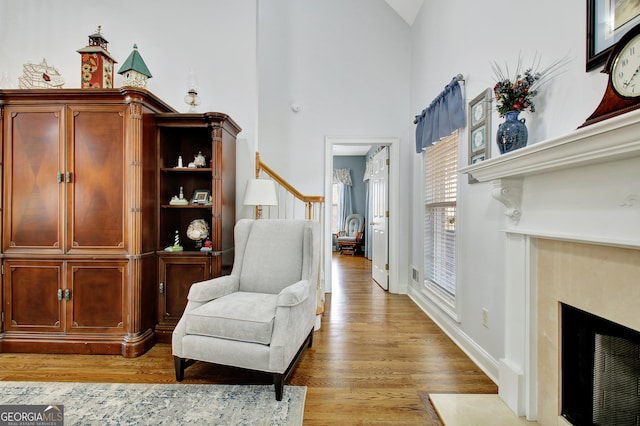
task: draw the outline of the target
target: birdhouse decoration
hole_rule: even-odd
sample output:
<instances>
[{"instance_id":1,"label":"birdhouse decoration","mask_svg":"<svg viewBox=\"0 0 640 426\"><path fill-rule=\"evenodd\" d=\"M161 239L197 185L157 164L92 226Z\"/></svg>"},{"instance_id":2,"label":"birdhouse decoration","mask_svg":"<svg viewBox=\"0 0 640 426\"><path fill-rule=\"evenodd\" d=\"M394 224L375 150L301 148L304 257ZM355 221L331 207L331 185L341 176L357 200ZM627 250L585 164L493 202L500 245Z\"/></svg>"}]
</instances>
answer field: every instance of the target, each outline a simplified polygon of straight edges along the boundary
<instances>
[{"instance_id":1,"label":"birdhouse decoration","mask_svg":"<svg viewBox=\"0 0 640 426\"><path fill-rule=\"evenodd\" d=\"M113 69L116 62L107 49L108 42L101 33L101 26L99 26L96 33L89 36L89 45L76 51L81 54L81 88L113 88Z\"/></svg>"},{"instance_id":2,"label":"birdhouse decoration","mask_svg":"<svg viewBox=\"0 0 640 426\"><path fill-rule=\"evenodd\" d=\"M144 88L146 88L148 79L152 77L152 76L140 54L137 45L134 44L132 52L124 62L117 73L123 76L123 85Z\"/></svg>"}]
</instances>

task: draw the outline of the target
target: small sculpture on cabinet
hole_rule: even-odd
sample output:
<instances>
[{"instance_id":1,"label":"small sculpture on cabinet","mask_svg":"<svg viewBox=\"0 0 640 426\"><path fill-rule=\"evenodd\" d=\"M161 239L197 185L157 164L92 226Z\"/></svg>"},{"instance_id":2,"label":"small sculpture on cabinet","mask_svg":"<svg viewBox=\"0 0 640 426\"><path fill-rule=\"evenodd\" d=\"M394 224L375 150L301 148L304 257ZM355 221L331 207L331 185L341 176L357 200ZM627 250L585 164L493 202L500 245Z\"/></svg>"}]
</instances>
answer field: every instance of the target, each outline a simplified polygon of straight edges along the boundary
<instances>
[{"instance_id":1,"label":"small sculpture on cabinet","mask_svg":"<svg viewBox=\"0 0 640 426\"><path fill-rule=\"evenodd\" d=\"M183 188L181 185L179 195L174 195L171 199L169 203L171 205L188 205L189 201L184 197L184 193Z\"/></svg>"},{"instance_id":2,"label":"small sculpture on cabinet","mask_svg":"<svg viewBox=\"0 0 640 426\"><path fill-rule=\"evenodd\" d=\"M194 162L195 166L199 168L205 167L206 165L206 159L204 154L203 154L200 150L196 156L195 154Z\"/></svg>"},{"instance_id":3,"label":"small sculpture on cabinet","mask_svg":"<svg viewBox=\"0 0 640 426\"><path fill-rule=\"evenodd\" d=\"M131 86L135 87L146 88L148 80L152 76L140 54L137 45L133 44L133 50L127 59L126 59L117 74L123 75L123 84L126 86Z\"/></svg>"},{"instance_id":4,"label":"small sculpture on cabinet","mask_svg":"<svg viewBox=\"0 0 640 426\"><path fill-rule=\"evenodd\" d=\"M212 241L207 237L204 242L204 244L202 248L200 248L200 251L203 252L211 252L212 250Z\"/></svg>"},{"instance_id":5,"label":"small sculpture on cabinet","mask_svg":"<svg viewBox=\"0 0 640 426\"><path fill-rule=\"evenodd\" d=\"M179 252L183 251L183 247L180 244L180 239L179 232L177 229L175 232L173 245L165 248L164 250L168 252Z\"/></svg>"},{"instance_id":6,"label":"small sculpture on cabinet","mask_svg":"<svg viewBox=\"0 0 640 426\"><path fill-rule=\"evenodd\" d=\"M206 159L204 155L200 150L196 156L195 154L194 161L188 164L188 168L201 168L206 167Z\"/></svg>"},{"instance_id":7,"label":"small sculpture on cabinet","mask_svg":"<svg viewBox=\"0 0 640 426\"><path fill-rule=\"evenodd\" d=\"M19 79L19 89L25 89L54 88L62 88L65 82L64 78L56 68L48 65L45 57L40 64L30 63L25 63L23 66L23 75Z\"/></svg>"},{"instance_id":8,"label":"small sculpture on cabinet","mask_svg":"<svg viewBox=\"0 0 640 426\"><path fill-rule=\"evenodd\" d=\"M98 26L97 32L89 36L89 45L76 51L81 54L81 88L113 88L113 67L116 62L107 49L108 42L101 33L101 26Z\"/></svg>"}]
</instances>

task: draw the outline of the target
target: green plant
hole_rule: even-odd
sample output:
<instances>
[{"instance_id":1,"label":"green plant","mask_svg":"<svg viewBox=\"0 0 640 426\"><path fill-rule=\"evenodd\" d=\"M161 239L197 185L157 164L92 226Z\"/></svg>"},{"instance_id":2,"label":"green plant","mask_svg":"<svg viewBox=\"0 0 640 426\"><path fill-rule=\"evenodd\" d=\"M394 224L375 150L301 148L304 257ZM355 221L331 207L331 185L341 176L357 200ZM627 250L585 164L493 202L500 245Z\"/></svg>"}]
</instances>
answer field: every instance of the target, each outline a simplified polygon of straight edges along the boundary
<instances>
[{"instance_id":1,"label":"green plant","mask_svg":"<svg viewBox=\"0 0 640 426\"><path fill-rule=\"evenodd\" d=\"M535 106L533 99L538 93L539 88L553 76L559 72L568 61L567 57L555 61L550 65L540 71L536 71L540 68L540 57L536 55L531 66L522 71L522 56L519 55L515 72L511 77L507 64L504 71L496 62L492 62L492 68L496 79L496 83L493 89L496 102L496 108L502 117L507 111L526 111L535 112Z\"/></svg>"}]
</instances>

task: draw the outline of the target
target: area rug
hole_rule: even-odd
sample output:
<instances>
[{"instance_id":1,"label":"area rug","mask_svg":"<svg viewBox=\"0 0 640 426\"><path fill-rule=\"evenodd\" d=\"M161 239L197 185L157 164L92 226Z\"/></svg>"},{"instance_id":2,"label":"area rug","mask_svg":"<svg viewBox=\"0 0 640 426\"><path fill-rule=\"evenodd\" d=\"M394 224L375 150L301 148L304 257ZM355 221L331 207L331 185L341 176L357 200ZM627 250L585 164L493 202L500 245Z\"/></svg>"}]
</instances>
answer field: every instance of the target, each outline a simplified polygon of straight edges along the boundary
<instances>
[{"instance_id":1,"label":"area rug","mask_svg":"<svg viewBox=\"0 0 640 426\"><path fill-rule=\"evenodd\" d=\"M274 387L270 385L220 385L198 384L132 384L37 382L0 382L0 405L63 405L64 425L259 425L301 425L307 388L303 386L285 386L282 401L276 401Z\"/></svg>"}]
</instances>

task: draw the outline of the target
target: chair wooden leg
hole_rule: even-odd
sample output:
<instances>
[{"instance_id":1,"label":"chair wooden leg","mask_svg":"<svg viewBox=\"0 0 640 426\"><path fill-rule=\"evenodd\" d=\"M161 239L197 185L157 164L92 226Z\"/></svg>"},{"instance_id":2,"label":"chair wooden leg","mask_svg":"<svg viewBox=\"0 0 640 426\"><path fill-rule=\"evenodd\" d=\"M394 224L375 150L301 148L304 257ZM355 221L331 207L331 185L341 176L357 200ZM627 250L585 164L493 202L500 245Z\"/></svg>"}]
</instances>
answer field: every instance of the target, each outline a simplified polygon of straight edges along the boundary
<instances>
[{"instance_id":1,"label":"chair wooden leg","mask_svg":"<svg viewBox=\"0 0 640 426\"><path fill-rule=\"evenodd\" d=\"M186 360L177 356L174 356L174 365L175 369L176 379L179 382L183 381L184 377L184 373L186 362Z\"/></svg>"},{"instance_id":2,"label":"chair wooden leg","mask_svg":"<svg viewBox=\"0 0 640 426\"><path fill-rule=\"evenodd\" d=\"M273 374L273 379L277 401L281 401L283 397L284 383L284 374L279 374L275 373L277 374Z\"/></svg>"}]
</instances>

